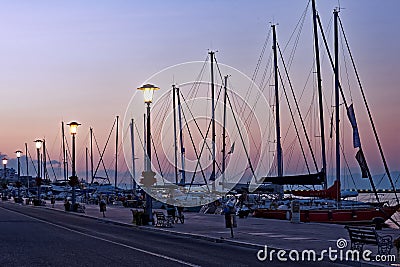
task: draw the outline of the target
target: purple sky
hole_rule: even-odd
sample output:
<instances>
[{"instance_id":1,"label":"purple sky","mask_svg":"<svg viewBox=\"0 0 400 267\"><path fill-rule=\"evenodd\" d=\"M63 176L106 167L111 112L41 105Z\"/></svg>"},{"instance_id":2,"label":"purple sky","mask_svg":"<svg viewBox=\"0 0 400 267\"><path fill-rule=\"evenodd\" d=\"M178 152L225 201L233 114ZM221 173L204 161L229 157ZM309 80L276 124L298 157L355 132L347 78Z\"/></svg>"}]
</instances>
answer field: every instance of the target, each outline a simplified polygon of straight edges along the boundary
<instances>
[{"instance_id":1,"label":"purple sky","mask_svg":"<svg viewBox=\"0 0 400 267\"><path fill-rule=\"evenodd\" d=\"M217 57L219 62L232 66L249 76L253 73L271 22L278 23L278 40L284 46L307 4L307 0L301 1L151 1L28 1L0 1L0 58L1 112L0 151L10 157L27 142L32 155L34 150L33 140L45 137L53 159L60 160L60 122L76 120L83 124L78 130L78 157L83 158L84 148L87 144L89 127L93 127L102 147L116 115L123 117L129 101L136 89L153 74L169 66L190 61L205 60L208 48L218 50ZM399 170L399 149L398 134L400 126L396 119L400 114L398 106L400 77L399 72L400 56L398 52L400 20L398 13L400 1L381 1L341 0L340 5L344 8L340 13L374 117L386 156L391 170ZM304 30L291 72L299 87L304 85L303 80L312 61L311 16L307 14ZM378 172L382 169L370 129L366 124L365 111L356 111L361 131L365 132L361 136L369 162ZM325 27L330 23L333 8L338 7L338 0L316 2ZM360 104L358 90L354 88L354 102ZM330 73L322 77L326 83L331 83L332 77ZM331 88L324 94L330 102ZM163 89L171 84L157 84ZM111 148L107 159L113 157ZM79 164L81 172L85 165Z\"/></svg>"}]
</instances>

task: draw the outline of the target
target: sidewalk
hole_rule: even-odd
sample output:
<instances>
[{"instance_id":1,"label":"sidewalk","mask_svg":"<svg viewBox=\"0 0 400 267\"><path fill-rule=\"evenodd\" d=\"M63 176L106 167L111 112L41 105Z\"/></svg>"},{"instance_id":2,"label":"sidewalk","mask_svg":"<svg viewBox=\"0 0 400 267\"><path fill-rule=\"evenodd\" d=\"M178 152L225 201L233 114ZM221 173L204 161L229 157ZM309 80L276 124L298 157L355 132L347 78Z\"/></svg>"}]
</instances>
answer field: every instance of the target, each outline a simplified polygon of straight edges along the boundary
<instances>
[{"instance_id":1,"label":"sidewalk","mask_svg":"<svg viewBox=\"0 0 400 267\"><path fill-rule=\"evenodd\" d=\"M350 249L350 243L347 231L343 225L314 223L303 223L295 224L288 221L255 218L251 217L241 219L237 218L237 228L234 228L234 237L231 239L230 229L225 228L225 223L224 216L220 215L195 213L185 212L185 224L180 223L174 224L172 228L162 228L151 226L140 226L145 229L168 232L209 240L216 242L228 242L243 246L250 247L255 249L255 253L266 245L271 249L279 249L303 251L304 250L315 250L318 254L323 250L334 249L338 249L336 242L340 238L347 240L347 246L343 249ZM108 205L105 219L99 209L99 206L93 205L86 205L85 213L70 213L125 225L132 226L132 214L130 208L126 208L119 206ZM394 240L400 235L400 231L395 229L386 228L378 232L382 235L392 235ZM370 249L374 256L377 252L377 246L365 246L364 249ZM55 209L64 211L64 207L62 202L56 202ZM378 266L387 266L391 264L387 263L385 264L378 264ZM392 254L396 254L396 249L392 248ZM47 208L51 207L51 204L46 204Z\"/></svg>"}]
</instances>

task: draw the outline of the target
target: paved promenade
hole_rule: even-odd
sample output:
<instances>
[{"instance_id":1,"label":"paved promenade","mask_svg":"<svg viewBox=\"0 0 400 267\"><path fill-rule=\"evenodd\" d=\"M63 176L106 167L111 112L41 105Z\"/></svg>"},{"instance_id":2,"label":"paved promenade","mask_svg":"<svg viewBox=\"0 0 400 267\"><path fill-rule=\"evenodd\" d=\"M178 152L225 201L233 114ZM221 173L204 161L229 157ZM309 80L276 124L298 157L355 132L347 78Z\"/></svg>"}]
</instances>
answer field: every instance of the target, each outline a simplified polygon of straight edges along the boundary
<instances>
[{"instance_id":1,"label":"paved promenade","mask_svg":"<svg viewBox=\"0 0 400 267\"><path fill-rule=\"evenodd\" d=\"M172 228L162 228L151 226L139 226L144 229L154 231L166 231L176 234L188 235L194 238L198 238L210 240L214 242L228 242L243 246L253 247L256 249L261 249L266 245L270 249L279 249L303 251L304 250L315 250L319 255L322 250L334 249L338 249L336 241L340 238L346 239L348 243L347 248L350 248L350 243L347 231L343 225L312 223L301 223L297 224L287 221L264 219L250 217L242 219L237 218L237 228L234 228L234 238L231 237L230 229L225 228L224 216L220 215L195 213L185 212L185 224L180 223L174 224ZM70 213L77 216L86 216L107 222L133 226L132 219L132 214L130 208L125 208L121 206L108 205L105 219L99 210L99 206L93 205L86 205L85 213ZM396 229L386 228L378 232L383 235L392 235L393 239L400 236L400 231ZM53 208L64 212L64 207L62 202L57 202ZM365 248L370 249L374 256L377 252L377 246L366 246ZM374 265L383 266L390 266L390 263L383 264L375 262ZM354 266L369 266L365 261L362 265L354 262ZM52 208L48 200L45 208ZM396 249L394 248L391 253L396 255Z\"/></svg>"}]
</instances>

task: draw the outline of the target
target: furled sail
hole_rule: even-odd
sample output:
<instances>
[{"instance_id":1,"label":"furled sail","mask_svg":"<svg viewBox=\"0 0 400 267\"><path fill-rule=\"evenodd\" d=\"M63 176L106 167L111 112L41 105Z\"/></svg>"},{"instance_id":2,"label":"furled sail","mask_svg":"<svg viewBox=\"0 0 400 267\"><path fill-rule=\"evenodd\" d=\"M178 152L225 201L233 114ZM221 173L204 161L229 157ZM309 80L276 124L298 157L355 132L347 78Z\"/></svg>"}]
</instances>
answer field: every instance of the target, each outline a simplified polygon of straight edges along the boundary
<instances>
[{"instance_id":1,"label":"furled sail","mask_svg":"<svg viewBox=\"0 0 400 267\"><path fill-rule=\"evenodd\" d=\"M319 172L314 174L294 175L292 176L272 177L264 177L262 178L263 182L268 182L273 184L284 185L319 185L323 184L324 180L325 173L323 172Z\"/></svg>"}]
</instances>

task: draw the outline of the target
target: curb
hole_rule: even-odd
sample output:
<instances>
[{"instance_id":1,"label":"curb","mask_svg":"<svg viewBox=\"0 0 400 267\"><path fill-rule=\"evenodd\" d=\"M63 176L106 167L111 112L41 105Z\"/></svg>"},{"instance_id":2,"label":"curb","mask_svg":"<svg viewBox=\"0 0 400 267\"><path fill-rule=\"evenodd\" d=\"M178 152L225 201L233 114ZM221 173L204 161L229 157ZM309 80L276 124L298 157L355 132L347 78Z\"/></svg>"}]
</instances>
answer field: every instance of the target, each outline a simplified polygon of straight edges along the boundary
<instances>
[{"instance_id":1,"label":"curb","mask_svg":"<svg viewBox=\"0 0 400 267\"><path fill-rule=\"evenodd\" d=\"M85 214L85 213L68 212L60 209L45 206L40 208L48 209L77 216L89 218L95 220L113 224L126 227L131 227L147 231L155 231L162 232L168 234L175 235L179 235L196 239L204 240L209 241L216 243L229 243L240 246L250 248L254 248L259 249L263 247L262 245L245 242L226 239L224 238L218 238L204 235L181 232L163 228L158 228L151 226L139 226L132 224L117 221L105 218L100 218Z\"/></svg>"},{"instance_id":2,"label":"curb","mask_svg":"<svg viewBox=\"0 0 400 267\"><path fill-rule=\"evenodd\" d=\"M260 250L259 249L264 249L263 245L246 242L228 239L220 237L220 238L197 234L175 231L169 229L163 228L157 228L153 226L139 226L132 224L117 221L104 218L100 218L85 214L86 213L81 213L67 212L63 210L58 209L44 206L43 208L54 210L65 213L71 214L75 216L87 217L88 218L125 227L131 227L142 230L152 232L156 231L172 235L177 235L185 237L190 238L207 241L215 243L224 243L241 247ZM373 262L369 262L343 261L333 262L327 259L321 262L322 264L327 261L338 265L347 266L387 266L380 264L373 264ZM281 248L275 247L269 247L269 249L290 251L290 249Z\"/></svg>"},{"instance_id":3,"label":"curb","mask_svg":"<svg viewBox=\"0 0 400 267\"><path fill-rule=\"evenodd\" d=\"M90 219L121 226L126 227L134 228L146 231L152 232L156 231L161 232L166 234L183 236L184 237L207 241L215 243L224 243L237 246L253 249L262 249L265 247L262 245L240 241L228 239L222 237L218 238L205 235L189 233L185 232L174 231L169 229L161 228L157 228L153 226L139 226L132 224L117 221L104 218L100 218L85 214L85 213L70 212L60 209L50 207L46 206L39 206L35 207L30 205L24 205L22 206L33 208L41 208L69 214L76 216L85 217ZM354 261L343 261L334 262L327 259L320 262L322 263L328 261L339 265L348 266L387 266L382 264L374 264L374 262L366 262L362 261L358 262ZM268 247L269 249L290 251L290 249L279 248L275 247ZM14 203L9 203L10 204L16 204Z\"/></svg>"}]
</instances>

